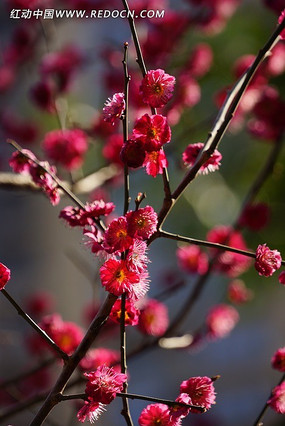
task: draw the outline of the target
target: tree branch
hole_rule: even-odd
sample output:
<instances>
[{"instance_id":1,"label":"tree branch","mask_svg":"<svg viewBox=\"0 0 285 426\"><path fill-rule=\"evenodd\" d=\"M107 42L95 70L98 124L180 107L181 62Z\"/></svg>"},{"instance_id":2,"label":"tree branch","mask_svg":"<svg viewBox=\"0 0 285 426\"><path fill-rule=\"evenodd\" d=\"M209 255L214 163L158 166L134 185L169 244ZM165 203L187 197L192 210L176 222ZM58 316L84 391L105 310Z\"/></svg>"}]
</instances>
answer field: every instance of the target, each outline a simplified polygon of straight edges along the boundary
<instances>
[{"instance_id":1,"label":"tree branch","mask_svg":"<svg viewBox=\"0 0 285 426\"><path fill-rule=\"evenodd\" d=\"M26 314L9 293L4 289L2 289L1 292L7 299L17 311L20 316L42 337L47 343L60 357L62 359L66 362L68 362L69 358L69 356L63 351L61 349L48 335L44 330L43 331L30 316Z\"/></svg>"}]
</instances>

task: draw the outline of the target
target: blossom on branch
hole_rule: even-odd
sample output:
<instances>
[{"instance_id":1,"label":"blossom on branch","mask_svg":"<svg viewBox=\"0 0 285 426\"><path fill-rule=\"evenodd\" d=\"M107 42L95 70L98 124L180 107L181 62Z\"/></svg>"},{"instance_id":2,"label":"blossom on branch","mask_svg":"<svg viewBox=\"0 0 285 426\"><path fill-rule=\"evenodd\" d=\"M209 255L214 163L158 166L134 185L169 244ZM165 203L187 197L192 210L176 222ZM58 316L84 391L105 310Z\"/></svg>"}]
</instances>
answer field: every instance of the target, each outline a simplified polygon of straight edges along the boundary
<instances>
[{"instance_id":1,"label":"blossom on branch","mask_svg":"<svg viewBox=\"0 0 285 426\"><path fill-rule=\"evenodd\" d=\"M11 273L10 269L5 266L4 264L0 263L0 290L3 290L5 286L10 279Z\"/></svg>"},{"instance_id":2,"label":"blossom on branch","mask_svg":"<svg viewBox=\"0 0 285 426\"><path fill-rule=\"evenodd\" d=\"M267 403L272 409L281 414L285 414L285 381L284 381L279 385L277 386L273 389L272 394L270 398L267 402Z\"/></svg>"},{"instance_id":3,"label":"blossom on branch","mask_svg":"<svg viewBox=\"0 0 285 426\"><path fill-rule=\"evenodd\" d=\"M158 173L159 174L163 174L163 169L167 167L168 165L168 161L163 150L164 149L162 149L158 151L146 152L146 156L143 165L146 169L147 174L156 177Z\"/></svg>"},{"instance_id":4,"label":"blossom on branch","mask_svg":"<svg viewBox=\"0 0 285 426\"><path fill-rule=\"evenodd\" d=\"M164 426L178 426L179 422L178 424L176 420L170 420L170 413L168 405L157 403L159 404L151 404L146 407L141 413L138 422L139 426L153 426L157 425Z\"/></svg>"},{"instance_id":5,"label":"blossom on branch","mask_svg":"<svg viewBox=\"0 0 285 426\"><path fill-rule=\"evenodd\" d=\"M131 325L133 326L138 324L139 317L140 313L131 299L127 299L125 303L125 325ZM117 323L120 323L122 313L121 308L121 300L118 299L114 304L110 313L109 318L113 321Z\"/></svg>"},{"instance_id":6,"label":"blossom on branch","mask_svg":"<svg viewBox=\"0 0 285 426\"><path fill-rule=\"evenodd\" d=\"M111 97L113 98L108 98L103 109L103 117L105 121L109 123L114 124L116 120L121 118L126 106L124 98L124 93L116 93Z\"/></svg>"},{"instance_id":7,"label":"blossom on branch","mask_svg":"<svg viewBox=\"0 0 285 426\"><path fill-rule=\"evenodd\" d=\"M213 404L215 404L216 394L213 383L212 379L206 376L202 377L198 376L199 377L192 377L187 380L182 382L180 386L180 392L188 394L191 400L191 404L196 405L202 407L206 409L210 409ZM191 413L199 413L201 412L191 407Z\"/></svg>"},{"instance_id":8,"label":"blossom on branch","mask_svg":"<svg viewBox=\"0 0 285 426\"><path fill-rule=\"evenodd\" d=\"M255 267L259 274L259 275L267 277L272 276L275 271L281 267L282 259L279 251L275 250L272 250L265 244L257 246L256 254Z\"/></svg>"},{"instance_id":9,"label":"blossom on branch","mask_svg":"<svg viewBox=\"0 0 285 426\"><path fill-rule=\"evenodd\" d=\"M157 69L148 71L142 81L140 88L140 93L144 102L154 108L162 107L172 98L173 94L174 87L175 81L175 77L171 76L161 69Z\"/></svg>"},{"instance_id":10,"label":"blossom on branch","mask_svg":"<svg viewBox=\"0 0 285 426\"><path fill-rule=\"evenodd\" d=\"M195 163L197 158L201 151L204 146L204 143L197 143L193 144L189 144L185 150L182 155L182 159L187 167L192 167ZM216 148L214 152L211 156L199 169L198 174L208 174L208 172L213 172L219 169L219 167L221 164L222 156Z\"/></svg>"},{"instance_id":11,"label":"blossom on branch","mask_svg":"<svg viewBox=\"0 0 285 426\"><path fill-rule=\"evenodd\" d=\"M128 212L126 216L128 229L128 233L134 238L142 239L143 240L147 240L156 230L158 219L157 214L151 206L147 206L134 211Z\"/></svg>"},{"instance_id":12,"label":"blossom on branch","mask_svg":"<svg viewBox=\"0 0 285 426\"><path fill-rule=\"evenodd\" d=\"M133 239L128 230L128 225L126 217L122 216L113 220L110 224L105 233L105 246L108 252L112 253L118 251L122 252L128 249L133 243Z\"/></svg>"},{"instance_id":13,"label":"blossom on branch","mask_svg":"<svg viewBox=\"0 0 285 426\"><path fill-rule=\"evenodd\" d=\"M101 365L94 371L84 374L88 380L85 391L89 401L93 403L94 402L105 404L110 404L115 398L117 392L121 392L123 389L123 385L127 379L127 374L117 373L113 367L108 367L105 365Z\"/></svg>"},{"instance_id":14,"label":"blossom on branch","mask_svg":"<svg viewBox=\"0 0 285 426\"><path fill-rule=\"evenodd\" d=\"M105 287L107 291L117 296L119 296L124 293L128 293L132 291L132 287L140 281L139 275L134 272L129 271L127 267L126 262L123 260L109 259L104 263L100 269L100 276L103 287Z\"/></svg>"},{"instance_id":15,"label":"blossom on branch","mask_svg":"<svg viewBox=\"0 0 285 426\"><path fill-rule=\"evenodd\" d=\"M79 411L77 415L78 420L83 423L86 419L92 423L98 419L100 415L105 409L104 404L103 404L96 402L90 402L86 401L83 406Z\"/></svg>"},{"instance_id":16,"label":"blossom on branch","mask_svg":"<svg viewBox=\"0 0 285 426\"><path fill-rule=\"evenodd\" d=\"M137 119L133 131L133 139L137 140L137 139L141 140L144 144L144 149L148 152L159 151L162 146L170 141L171 137L171 129L167 123L167 119L163 116L158 114L150 116L148 114L144 114L141 118Z\"/></svg>"}]
</instances>

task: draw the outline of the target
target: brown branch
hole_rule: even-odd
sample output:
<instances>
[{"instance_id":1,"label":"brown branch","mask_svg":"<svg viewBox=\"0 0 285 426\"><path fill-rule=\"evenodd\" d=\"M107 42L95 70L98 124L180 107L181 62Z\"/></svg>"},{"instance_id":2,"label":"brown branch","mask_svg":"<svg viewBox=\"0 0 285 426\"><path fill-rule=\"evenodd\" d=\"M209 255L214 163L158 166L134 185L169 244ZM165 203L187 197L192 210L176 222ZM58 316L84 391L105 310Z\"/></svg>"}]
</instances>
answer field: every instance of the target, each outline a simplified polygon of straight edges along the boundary
<instances>
[{"instance_id":1,"label":"brown branch","mask_svg":"<svg viewBox=\"0 0 285 426\"><path fill-rule=\"evenodd\" d=\"M128 72L128 63L127 65L128 57L128 44L129 43L125 42L124 47L124 57L122 63L123 63L124 77L125 85L124 83L124 88L125 108L123 120L123 131L124 143L126 143L128 139L128 132L129 110L128 100L129 98L129 85L131 77ZM130 199L130 195L129 170L127 165L125 163L124 170L124 216L127 212L129 207Z\"/></svg>"},{"instance_id":2,"label":"brown branch","mask_svg":"<svg viewBox=\"0 0 285 426\"><path fill-rule=\"evenodd\" d=\"M196 162L189 170L174 192L172 194L173 203L164 203L159 214L158 225L158 229L163 224L171 209L186 188L195 178L202 165L209 159L219 144L230 123L246 89L262 62L269 54L271 50L279 40L281 31L285 28L285 19L283 19L267 42L257 55L254 62L244 74L237 82L229 93L223 105L218 114L217 118L213 127L209 134L208 138L205 143L203 149L197 158Z\"/></svg>"},{"instance_id":3,"label":"brown branch","mask_svg":"<svg viewBox=\"0 0 285 426\"><path fill-rule=\"evenodd\" d=\"M147 74L147 70L142 53L140 44L136 28L135 23L129 8L128 1L126 0L122 0L124 7L127 12L128 20L131 32L135 47L137 56L137 62L140 68L143 78ZM167 167L163 167L163 175L162 173L164 189L165 196L164 203L171 204L171 192L169 179ZM151 114L156 116L157 112L156 108L151 107Z\"/></svg>"},{"instance_id":4,"label":"brown branch","mask_svg":"<svg viewBox=\"0 0 285 426\"><path fill-rule=\"evenodd\" d=\"M125 318L126 298L126 294L121 295L121 306L120 329L120 341L121 363L121 373L126 374L127 372L127 368L126 345L126 335ZM129 408L128 399L123 396L127 393L128 385L127 380L123 385L123 389L122 398L123 408L121 412L122 415L125 419L127 426L133 426L133 422L131 416Z\"/></svg>"},{"instance_id":5,"label":"brown branch","mask_svg":"<svg viewBox=\"0 0 285 426\"><path fill-rule=\"evenodd\" d=\"M118 297L109 293L105 301L100 310L91 324L80 344L67 363L64 367L56 383L50 392L44 403L35 417L29 426L38 426L42 425L44 421L53 408L60 402L60 397L68 381L81 360L85 355L99 333L101 329L106 322L113 305Z\"/></svg>"},{"instance_id":6,"label":"brown branch","mask_svg":"<svg viewBox=\"0 0 285 426\"><path fill-rule=\"evenodd\" d=\"M37 165L46 173L50 176L61 190L72 199L77 206L82 209L85 210L85 206L77 196L48 168L38 160L34 158L32 158L24 152L23 151L22 147L17 143L13 140L9 139L6 141L10 144L24 156ZM93 219L96 224L103 232L105 231L105 227L103 223L100 219L95 219L96 218Z\"/></svg>"},{"instance_id":7,"label":"brown branch","mask_svg":"<svg viewBox=\"0 0 285 426\"><path fill-rule=\"evenodd\" d=\"M203 413L207 410L203 407L199 406L185 403L177 401L175 401L159 398L148 396L136 394L124 393L117 392L116 395L117 396L122 398L126 398L134 400L138 399L139 400L149 401L163 404L167 405L171 407L176 406L186 407L192 409L194 409L202 413ZM65 401L69 400L80 399L86 400L86 394L75 394L71 395L61 395L61 401Z\"/></svg>"},{"instance_id":8,"label":"brown branch","mask_svg":"<svg viewBox=\"0 0 285 426\"><path fill-rule=\"evenodd\" d=\"M17 303L11 295L4 289L2 289L1 292L7 299L17 311L20 316L42 337L51 348L52 349L60 356L60 358L64 360L64 362L68 362L69 358L69 356L51 339L45 331L41 329L37 323L28 315L27 315Z\"/></svg>"},{"instance_id":9,"label":"brown branch","mask_svg":"<svg viewBox=\"0 0 285 426\"><path fill-rule=\"evenodd\" d=\"M247 257L256 258L256 253L244 250L239 249L222 244L210 242L206 241L183 236L177 234L173 234L162 230L157 233L157 237L162 237L174 240L188 243L192 244L206 247L220 250L225 251L233 252ZM282 260L282 265L285 265L285 261Z\"/></svg>"}]
</instances>

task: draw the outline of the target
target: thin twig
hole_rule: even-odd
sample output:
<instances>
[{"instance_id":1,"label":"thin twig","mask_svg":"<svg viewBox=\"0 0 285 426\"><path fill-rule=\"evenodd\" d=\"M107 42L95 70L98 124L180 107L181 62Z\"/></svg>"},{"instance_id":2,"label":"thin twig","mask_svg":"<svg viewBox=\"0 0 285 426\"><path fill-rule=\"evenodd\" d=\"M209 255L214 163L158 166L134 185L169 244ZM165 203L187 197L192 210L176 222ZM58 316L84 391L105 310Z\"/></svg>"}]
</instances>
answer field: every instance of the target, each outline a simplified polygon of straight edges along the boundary
<instances>
[{"instance_id":1,"label":"thin twig","mask_svg":"<svg viewBox=\"0 0 285 426\"><path fill-rule=\"evenodd\" d=\"M1 292L13 306L17 311L20 316L40 335L55 352L66 362L69 360L69 356L51 339L45 331L41 329L37 323L28 315L27 315L17 303L11 295L4 289L2 289Z\"/></svg>"},{"instance_id":2,"label":"thin twig","mask_svg":"<svg viewBox=\"0 0 285 426\"><path fill-rule=\"evenodd\" d=\"M122 62L124 71L124 82L125 80L124 88L125 108L123 120L123 130L124 144L126 144L128 139L128 132L129 110L128 102L129 94L129 90L130 76L128 72L128 44L126 41L124 44L124 57ZM130 194L129 172L128 167L125 163L124 168L124 216L127 212L129 207L130 199Z\"/></svg>"},{"instance_id":3,"label":"thin twig","mask_svg":"<svg viewBox=\"0 0 285 426\"><path fill-rule=\"evenodd\" d=\"M170 400L153 397L135 394L126 393L128 394L117 393L117 396L121 397L125 396L130 399L137 399L142 400L155 402L165 404L169 406L179 406L186 407L192 409L196 409L202 413L206 411L204 407L188 404L181 402L172 401Z\"/></svg>"},{"instance_id":4,"label":"thin twig","mask_svg":"<svg viewBox=\"0 0 285 426\"><path fill-rule=\"evenodd\" d=\"M59 188L71 198L77 206L84 210L85 210L85 206L77 196L48 168L45 165L45 164L34 158L32 158L24 152L23 151L22 147L17 143L13 140L9 139L6 141L10 144L24 156L37 165L46 173L50 176L52 177L52 178ZM104 232L105 231L105 227L102 221L94 218L94 221L99 228Z\"/></svg>"},{"instance_id":5,"label":"thin twig","mask_svg":"<svg viewBox=\"0 0 285 426\"><path fill-rule=\"evenodd\" d=\"M188 243L192 244L206 247L220 250L225 251L227 251L239 254L247 257L256 258L256 253L245 250L243 250L232 247L222 244L201 240L175 234L161 230L157 233L157 237L162 237L174 240ZM285 261L282 260L282 265L285 265Z\"/></svg>"},{"instance_id":6,"label":"thin twig","mask_svg":"<svg viewBox=\"0 0 285 426\"><path fill-rule=\"evenodd\" d=\"M120 341L121 363L121 373L127 374L127 368L126 345L126 330L125 323L126 301L126 294L124 293L121 297L121 306L120 329ZM125 397L123 395L127 393L128 385L127 381L123 384L123 388L122 398L123 408L121 412L122 416L124 417L127 425L129 426L133 426L133 422L131 416L129 408L128 399Z\"/></svg>"},{"instance_id":7,"label":"thin twig","mask_svg":"<svg viewBox=\"0 0 285 426\"><path fill-rule=\"evenodd\" d=\"M126 0L122 0L124 7L127 12L128 20L131 32L135 47L137 56L137 62L140 68L143 78L147 74L147 70L143 56L136 28L135 23L129 8L128 1ZM171 204L171 192L169 179L167 167L163 167L163 173L162 173L165 197L164 202L169 204ZM156 108L151 107L151 114L156 116L157 112Z\"/></svg>"},{"instance_id":8,"label":"thin twig","mask_svg":"<svg viewBox=\"0 0 285 426\"><path fill-rule=\"evenodd\" d=\"M254 426L261 426L264 424L261 421L263 417L269 406L267 402L266 402L263 408L259 414L256 420L253 425ZM278 384L279 385L285 381L285 375L284 373L281 379ZM271 393L269 399L272 395L272 391Z\"/></svg>"},{"instance_id":9,"label":"thin twig","mask_svg":"<svg viewBox=\"0 0 285 426\"><path fill-rule=\"evenodd\" d=\"M202 166L211 156L219 144L232 119L245 91L260 65L269 54L271 50L279 40L281 31L285 28L285 19L283 19L267 42L257 55L254 62L244 74L237 82L229 93L223 105L218 114L217 118L213 127L209 134L208 138L205 143L203 149L200 153L194 165L189 170L178 186L172 194L173 203L165 202L164 203L158 215L158 229L163 223L170 212L173 206L189 184L194 180L198 172Z\"/></svg>"},{"instance_id":10,"label":"thin twig","mask_svg":"<svg viewBox=\"0 0 285 426\"><path fill-rule=\"evenodd\" d=\"M172 407L179 406L197 410L203 413L207 410L203 407L199 406L185 403L176 401L159 398L148 396L136 394L124 393L117 392L116 394L118 397L131 399L134 400L138 399L139 400L149 401L164 404ZM61 401L65 401L69 400L80 399L86 400L86 394L78 393L80 394L66 395L61 395Z\"/></svg>"}]
</instances>

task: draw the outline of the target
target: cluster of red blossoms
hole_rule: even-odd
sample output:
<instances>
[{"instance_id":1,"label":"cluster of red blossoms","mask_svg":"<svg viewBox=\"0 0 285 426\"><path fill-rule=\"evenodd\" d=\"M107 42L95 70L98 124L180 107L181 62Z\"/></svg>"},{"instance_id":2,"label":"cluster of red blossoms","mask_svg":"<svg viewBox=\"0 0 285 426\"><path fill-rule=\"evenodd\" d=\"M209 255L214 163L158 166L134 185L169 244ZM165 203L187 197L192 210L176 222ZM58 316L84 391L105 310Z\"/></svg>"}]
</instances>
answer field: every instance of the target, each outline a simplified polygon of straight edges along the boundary
<instances>
[{"instance_id":1,"label":"cluster of red blossoms","mask_svg":"<svg viewBox=\"0 0 285 426\"><path fill-rule=\"evenodd\" d=\"M97 419L103 410L105 405L111 403L113 399L115 399L117 392L121 392L123 390L123 386L127 379L127 375L115 371L114 368L103 365L100 365L96 371L92 371L84 374L88 380L85 392L87 399L84 405L77 414L78 421L83 422L87 419L91 422Z\"/></svg>"},{"instance_id":2,"label":"cluster of red blossoms","mask_svg":"<svg viewBox=\"0 0 285 426\"><path fill-rule=\"evenodd\" d=\"M201 377L199 376L190 378L182 382L180 386L180 394L174 401L190 405L198 406L206 411L215 403L216 395L212 379L208 377ZM193 407L189 407L180 405L176 405L168 406L164 404L150 404L142 411L138 420L139 426L150 426L158 424L162 426L178 426L181 424L181 420L186 417L190 413L201 413L201 411Z\"/></svg>"},{"instance_id":3,"label":"cluster of red blossoms","mask_svg":"<svg viewBox=\"0 0 285 426\"><path fill-rule=\"evenodd\" d=\"M152 115L146 114L136 120L131 137L122 146L120 156L123 163L132 168L145 167L148 174L154 177L163 172L163 168L167 166L167 160L162 147L171 140L171 130L168 124L165 116L156 113ZM156 108L160 108L166 105L172 97L175 83L175 77L171 76L161 69L148 71L142 81L140 88L140 95L143 102L151 107L152 111ZM103 110L103 114L104 120L113 124L117 118L122 116L125 106L125 102L121 93L117 93L107 101Z\"/></svg>"}]
</instances>

